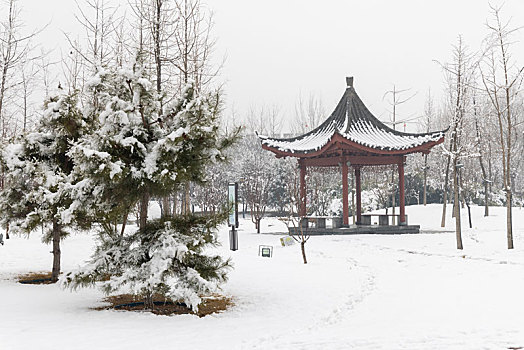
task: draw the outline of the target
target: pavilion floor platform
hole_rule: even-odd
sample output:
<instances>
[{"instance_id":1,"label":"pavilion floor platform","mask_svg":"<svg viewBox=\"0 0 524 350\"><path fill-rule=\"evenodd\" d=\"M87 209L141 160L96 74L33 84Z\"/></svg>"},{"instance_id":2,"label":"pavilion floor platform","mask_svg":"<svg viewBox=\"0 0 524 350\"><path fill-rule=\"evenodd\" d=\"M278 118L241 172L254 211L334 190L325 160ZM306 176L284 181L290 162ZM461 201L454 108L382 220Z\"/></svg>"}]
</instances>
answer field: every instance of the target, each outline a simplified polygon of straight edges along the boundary
<instances>
[{"instance_id":1,"label":"pavilion floor platform","mask_svg":"<svg viewBox=\"0 0 524 350\"><path fill-rule=\"evenodd\" d=\"M420 232L420 225L392 226L394 225L351 225L350 227L344 228L308 228L310 227L304 229L304 234L313 236L322 235L344 235L367 234L380 234L384 235L391 234L416 234ZM295 233L299 235L298 228L289 227L289 233L291 234Z\"/></svg>"}]
</instances>

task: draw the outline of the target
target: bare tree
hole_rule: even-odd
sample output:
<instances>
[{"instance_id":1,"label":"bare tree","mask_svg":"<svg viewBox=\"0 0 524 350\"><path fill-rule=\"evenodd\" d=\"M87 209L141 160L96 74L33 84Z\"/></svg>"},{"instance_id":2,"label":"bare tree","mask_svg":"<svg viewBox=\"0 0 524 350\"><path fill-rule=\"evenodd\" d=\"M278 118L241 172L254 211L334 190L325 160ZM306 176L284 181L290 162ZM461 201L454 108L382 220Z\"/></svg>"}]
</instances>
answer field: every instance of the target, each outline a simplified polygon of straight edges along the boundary
<instances>
[{"instance_id":1,"label":"bare tree","mask_svg":"<svg viewBox=\"0 0 524 350\"><path fill-rule=\"evenodd\" d=\"M117 60L115 48L117 43L116 28L124 21L123 17L117 15L118 6L114 6L111 0L75 0L77 9L74 16L82 31L84 36L74 38L70 33L63 33L69 45L68 54L62 54L62 73L68 89L83 91L86 83L86 77L93 77L102 67L106 67ZM98 91L96 87L81 95L84 99L80 103L93 109L87 113L91 113L100 108Z\"/></svg>"},{"instance_id":2,"label":"bare tree","mask_svg":"<svg viewBox=\"0 0 524 350\"><path fill-rule=\"evenodd\" d=\"M483 144L482 140L487 139L489 143L489 137L485 139L483 131L480 126L481 121L479 119L478 110L479 110L475 96L474 95L473 100L474 121L475 127L476 137L475 141L478 154L479 164L481 169L482 175L482 180L484 187L484 217L489 216L489 185L491 181L488 176L487 170L485 165L484 156Z\"/></svg>"},{"instance_id":3,"label":"bare tree","mask_svg":"<svg viewBox=\"0 0 524 350\"><path fill-rule=\"evenodd\" d=\"M321 98L311 92L306 99L300 93L295 104L294 118L291 123L291 130L293 134L303 134L316 128L327 117L325 109Z\"/></svg>"},{"instance_id":4,"label":"bare tree","mask_svg":"<svg viewBox=\"0 0 524 350\"><path fill-rule=\"evenodd\" d=\"M283 124L283 119L280 113L280 107L276 105L267 106L261 105L263 106L251 106L248 110L246 120L246 130L252 134L256 132L263 135L272 136L277 136L281 133Z\"/></svg>"},{"instance_id":5,"label":"bare tree","mask_svg":"<svg viewBox=\"0 0 524 350\"><path fill-rule=\"evenodd\" d=\"M83 0L83 4L76 3L77 7L77 14L75 14L75 19L84 30L85 37L85 41L76 40L68 33L64 33L66 38L70 45L72 50L76 51L82 58L86 66L88 74L94 74L100 66L105 66L114 59L114 45L115 23L119 23L122 19L116 16L117 7L111 6L109 0Z\"/></svg>"},{"instance_id":6,"label":"bare tree","mask_svg":"<svg viewBox=\"0 0 524 350\"><path fill-rule=\"evenodd\" d=\"M397 124L406 123L411 118L407 118L397 119L397 107L407 102L413 98L417 93L410 93L410 89L405 89L397 90L395 85L393 85L393 89L388 91L384 94L383 99L385 99L387 95L391 96L391 100L388 101L388 104L392 107L391 114L391 119L390 123L395 131ZM395 224L395 206L396 191L395 166L391 173L391 193L392 211L393 217L392 215L393 224ZM404 94L409 93L407 97L402 95L406 95Z\"/></svg>"},{"instance_id":7,"label":"bare tree","mask_svg":"<svg viewBox=\"0 0 524 350\"><path fill-rule=\"evenodd\" d=\"M82 90L84 78L84 69L83 71L84 64L82 56L79 51L72 49L67 51L67 53L62 52L60 64L61 64L62 76L64 79L64 84L63 88L67 89L70 92L78 90ZM74 45L79 45L75 40Z\"/></svg>"},{"instance_id":8,"label":"bare tree","mask_svg":"<svg viewBox=\"0 0 524 350\"><path fill-rule=\"evenodd\" d=\"M6 9L2 9L2 18L0 18L0 146L2 146L21 129L25 130L27 126L27 121L30 102L28 97L31 95L34 81L32 81L33 74L29 72L31 66L38 57L31 57L34 47L32 42L33 38L45 28L33 31L28 34L24 33L24 24L21 19L21 10L18 0L5 0ZM21 107L23 115L22 126L20 128L20 122L16 115L16 109ZM3 189L5 185L4 170L2 167L0 177L0 187ZM22 95L22 102L18 104L20 91ZM9 229L7 226L6 235L7 240L9 237Z\"/></svg>"},{"instance_id":9,"label":"bare tree","mask_svg":"<svg viewBox=\"0 0 524 350\"><path fill-rule=\"evenodd\" d=\"M424 113L423 117L421 121L423 130L425 132L430 132L431 127L434 122L436 115L433 98L431 94L431 90L429 90L428 93L424 109ZM427 188L428 172L429 168L428 159L429 154L423 154L423 168L422 166L423 174L423 205L426 206L427 204Z\"/></svg>"},{"instance_id":10,"label":"bare tree","mask_svg":"<svg viewBox=\"0 0 524 350\"><path fill-rule=\"evenodd\" d=\"M54 67L58 63L51 60L48 54L48 52L42 49L38 59L38 66L41 84L41 86L43 89L44 96L46 99L50 97L51 91L58 86L57 82L57 78Z\"/></svg>"},{"instance_id":11,"label":"bare tree","mask_svg":"<svg viewBox=\"0 0 524 350\"><path fill-rule=\"evenodd\" d=\"M173 33L174 37L174 50L175 54L167 60L177 69L179 77L179 89L186 85L189 80L194 80L197 91L204 91L209 88L213 80L221 69L221 65L216 66L212 64L211 58L215 48L216 40L211 34L213 26L213 13L205 8L204 4L199 0L175 0L174 4L176 20L176 27ZM184 188L183 213L190 213L190 183L185 183Z\"/></svg>"},{"instance_id":12,"label":"bare tree","mask_svg":"<svg viewBox=\"0 0 524 350\"><path fill-rule=\"evenodd\" d=\"M161 104L164 105L174 98L189 81L193 81L198 92L208 89L213 79L218 73L220 67L212 64L211 59L215 44L215 40L211 35L213 24L213 13L207 10L200 0L133 0L131 6L137 19L136 28L139 37L134 41L138 42L138 51L145 53L149 57L156 82L156 87L161 97ZM183 184L182 214L190 213L190 183ZM168 197L162 200L164 209L163 215L170 214Z\"/></svg>"},{"instance_id":13,"label":"bare tree","mask_svg":"<svg viewBox=\"0 0 524 350\"><path fill-rule=\"evenodd\" d=\"M180 75L180 83L185 84L190 79L194 80L198 89L204 89L208 88L221 69L222 65L213 65L211 60L215 49L216 40L211 34L213 27L213 12L206 8L204 4L199 0L176 0L174 4L176 11L177 21L175 33L175 47L176 55L170 59L170 63L176 67Z\"/></svg>"},{"instance_id":14,"label":"bare tree","mask_svg":"<svg viewBox=\"0 0 524 350\"><path fill-rule=\"evenodd\" d=\"M38 71L38 66L36 61L32 59L27 59L21 64L19 73L21 79L19 88L21 100L19 103L19 109L21 110L22 118L22 132L25 134L31 126L31 120L32 108L34 104L32 100L33 95L37 86Z\"/></svg>"},{"instance_id":15,"label":"bare tree","mask_svg":"<svg viewBox=\"0 0 524 350\"><path fill-rule=\"evenodd\" d=\"M517 67L514 63L511 53L512 42L510 37L519 29L510 27L510 23L502 21L501 14L501 7L490 6L493 18L487 24L489 34L485 41L485 51L481 68L481 74L485 92L489 97L498 126L498 137L499 145L502 156L503 188L506 194L507 222L507 243L508 249L513 249L512 212L512 177L513 173L512 162L512 157L515 150L516 124L516 115L514 111L517 94L522 84L524 67Z\"/></svg>"},{"instance_id":16,"label":"bare tree","mask_svg":"<svg viewBox=\"0 0 524 350\"><path fill-rule=\"evenodd\" d=\"M124 13L121 18L113 23L113 31L114 35L113 42L114 59L115 63L118 67L122 67L126 61L128 61L129 57L133 54L131 41L132 35L129 35L129 27L127 24L126 13Z\"/></svg>"},{"instance_id":17,"label":"bare tree","mask_svg":"<svg viewBox=\"0 0 524 350\"><path fill-rule=\"evenodd\" d=\"M151 59L152 69L157 92L160 97L161 109L167 101L175 95L173 76L169 70L169 62L171 58L177 52L172 49L175 45L176 41L176 28L178 17L176 11L176 6L172 5L173 2L168 0L135 0L132 4L132 9L138 20L136 26L138 30L138 45L137 50L143 55ZM173 212L171 209L171 196L167 195L160 199L162 217L170 216ZM185 207L185 212L188 213L189 209ZM184 200L189 201L188 196Z\"/></svg>"},{"instance_id":18,"label":"bare tree","mask_svg":"<svg viewBox=\"0 0 524 350\"><path fill-rule=\"evenodd\" d=\"M22 84L22 79L19 74L22 66L27 65L35 59L30 55L34 47L32 41L35 36L43 30L43 29L33 31L28 34L23 33L24 24L21 19L21 10L18 4L18 0L8 0L6 3L7 7L6 11L1 12L7 15L0 21L0 125L2 139L12 135L18 123L14 120L13 111L7 111L8 107L14 106L6 104L8 101L6 97ZM14 97L8 100L15 101Z\"/></svg>"},{"instance_id":19,"label":"bare tree","mask_svg":"<svg viewBox=\"0 0 524 350\"><path fill-rule=\"evenodd\" d=\"M150 59L152 68L152 75L155 82L155 86L161 97L162 107L166 101L166 98L171 98L177 91L173 86L177 85L177 77L173 73L171 67L171 61L177 54L175 49L176 43L176 30L179 17L176 11L176 4L170 0L135 0L132 4L132 9L137 19L135 26L139 36L134 40L138 43L136 50L140 52Z\"/></svg>"},{"instance_id":20,"label":"bare tree","mask_svg":"<svg viewBox=\"0 0 524 350\"><path fill-rule=\"evenodd\" d=\"M305 218L301 216L296 216L291 211L289 216L281 219L286 225L288 229L289 233L293 240L300 244L301 250L302 259L304 264L307 264L307 259L306 254L305 245L311 236L307 231L307 228L304 227L302 223Z\"/></svg>"},{"instance_id":21,"label":"bare tree","mask_svg":"<svg viewBox=\"0 0 524 350\"><path fill-rule=\"evenodd\" d=\"M442 65L448 82L449 106L451 118L450 127L451 134L450 143L450 147L447 153L448 158L447 160L446 175L449 174L449 165L452 164L453 189L453 209L455 220L455 224L457 245L457 249L463 249L463 245L461 231L460 202L459 193L460 189L459 172L465 164L459 163L459 159L467 157L474 152L470 149L470 145L465 141L465 131L471 92L474 84L475 72L477 64L472 54L470 54L464 44L461 36L459 36L457 44L453 46L453 58L451 63ZM444 202L443 217L445 221L445 204Z\"/></svg>"},{"instance_id":22,"label":"bare tree","mask_svg":"<svg viewBox=\"0 0 524 350\"><path fill-rule=\"evenodd\" d=\"M293 171L288 173L289 177L287 180L286 193L288 197L287 204L288 216L281 219L286 225L291 236L296 242L300 244L303 263L307 264L305 245L310 238L304 223L306 219L304 216L299 215L300 199L300 176L298 171ZM296 167L296 161L294 161Z\"/></svg>"},{"instance_id":23,"label":"bare tree","mask_svg":"<svg viewBox=\"0 0 524 350\"><path fill-rule=\"evenodd\" d=\"M265 215L270 201L270 196L269 191L272 181L276 181L273 172L275 158L268 152L262 149L258 138L253 135L246 135L241 142L240 146L243 151L238 165L240 167L241 191L249 208L252 220L258 233L260 233L260 222Z\"/></svg>"}]
</instances>

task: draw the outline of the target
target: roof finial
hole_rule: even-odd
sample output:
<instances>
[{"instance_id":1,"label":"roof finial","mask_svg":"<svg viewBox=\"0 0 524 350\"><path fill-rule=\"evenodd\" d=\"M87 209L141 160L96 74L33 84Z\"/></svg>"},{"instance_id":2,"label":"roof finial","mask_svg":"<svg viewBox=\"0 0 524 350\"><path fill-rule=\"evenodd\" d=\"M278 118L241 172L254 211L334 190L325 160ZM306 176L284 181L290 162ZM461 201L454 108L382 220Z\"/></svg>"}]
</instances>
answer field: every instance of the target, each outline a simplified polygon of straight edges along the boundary
<instances>
[{"instance_id":1,"label":"roof finial","mask_svg":"<svg viewBox=\"0 0 524 350\"><path fill-rule=\"evenodd\" d=\"M353 77L346 77L347 88L352 88L353 86Z\"/></svg>"}]
</instances>

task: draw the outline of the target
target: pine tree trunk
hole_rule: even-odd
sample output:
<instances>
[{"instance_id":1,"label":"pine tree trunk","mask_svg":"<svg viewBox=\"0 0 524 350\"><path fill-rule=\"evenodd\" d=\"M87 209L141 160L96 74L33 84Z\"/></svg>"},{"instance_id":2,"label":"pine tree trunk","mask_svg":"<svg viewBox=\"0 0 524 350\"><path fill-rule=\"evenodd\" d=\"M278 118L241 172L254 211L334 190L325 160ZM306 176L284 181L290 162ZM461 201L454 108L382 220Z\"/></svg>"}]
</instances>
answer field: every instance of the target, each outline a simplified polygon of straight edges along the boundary
<instances>
[{"instance_id":1,"label":"pine tree trunk","mask_svg":"<svg viewBox=\"0 0 524 350\"><path fill-rule=\"evenodd\" d=\"M146 227L148 215L148 206L150 197L148 192L144 192L140 201L139 225L139 227L140 231L144 232Z\"/></svg>"},{"instance_id":2,"label":"pine tree trunk","mask_svg":"<svg viewBox=\"0 0 524 350\"><path fill-rule=\"evenodd\" d=\"M190 184L189 182L185 184L184 189L184 213L185 215L189 215L190 213Z\"/></svg>"},{"instance_id":3,"label":"pine tree trunk","mask_svg":"<svg viewBox=\"0 0 524 350\"><path fill-rule=\"evenodd\" d=\"M172 215L173 217L177 215L178 198L178 196L176 192L173 195L173 202Z\"/></svg>"},{"instance_id":4,"label":"pine tree trunk","mask_svg":"<svg viewBox=\"0 0 524 350\"><path fill-rule=\"evenodd\" d=\"M129 215L129 210L127 210L124 215L123 217L121 231L120 235L123 236L124 236L124 234L128 219Z\"/></svg>"},{"instance_id":5,"label":"pine tree trunk","mask_svg":"<svg viewBox=\"0 0 524 350\"><path fill-rule=\"evenodd\" d=\"M144 296L144 308L150 310L154 310L154 306L153 297L152 293L149 290Z\"/></svg>"},{"instance_id":6,"label":"pine tree trunk","mask_svg":"<svg viewBox=\"0 0 524 350\"><path fill-rule=\"evenodd\" d=\"M52 277L51 276L52 282L57 282L60 273L61 257L60 243L61 233L61 226L57 223L56 219L53 220L52 229L53 258Z\"/></svg>"},{"instance_id":7,"label":"pine tree trunk","mask_svg":"<svg viewBox=\"0 0 524 350\"><path fill-rule=\"evenodd\" d=\"M162 199L162 217L165 218L171 216L170 203L169 196L164 196Z\"/></svg>"},{"instance_id":8,"label":"pine tree trunk","mask_svg":"<svg viewBox=\"0 0 524 350\"><path fill-rule=\"evenodd\" d=\"M305 241L303 240L300 242L301 246L301 250L304 264L307 264L307 262L305 250Z\"/></svg>"}]
</instances>

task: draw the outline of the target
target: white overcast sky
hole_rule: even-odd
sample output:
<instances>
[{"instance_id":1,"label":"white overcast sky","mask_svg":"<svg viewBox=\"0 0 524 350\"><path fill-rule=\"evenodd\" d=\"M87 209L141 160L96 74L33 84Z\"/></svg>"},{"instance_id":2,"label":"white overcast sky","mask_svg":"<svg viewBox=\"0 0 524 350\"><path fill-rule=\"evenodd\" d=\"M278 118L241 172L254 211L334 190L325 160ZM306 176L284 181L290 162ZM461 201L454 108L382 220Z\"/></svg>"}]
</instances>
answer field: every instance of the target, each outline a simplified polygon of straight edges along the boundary
<instances>
[{"instance_id":1,"label":"white overcast sky","mask_svg":"<svg viewBox=\"0 0 524 350\"><path fill-rule=\"evenodd\" d=\"M399 89L410 88L418 95L400 108L399 114L404 117L421 114L429 88L435 96L442 96L444 87L442 70L434 61L446 62L450 60L452 47L460 33L472 51L477 51L487 31L485 24L490 15L487 0L348 0L344 1L274 0L253 1L245 0L207 0L205 4L213 10L215 23L214 34L218 39L217 56L228 56L221 78L226 82L227 101L241 115L251 106L276 105L281 107L284 118L291 118L299 94L306 96L311 93L321 97L329 114L345 90L345 76L354 76L356 90L372 112L384 121L389 119L388 104L383 99L383 94L395 84ZM51 21L50 25L42 35L42 40L46 46L66 46L61 30L73 32L77 29L73 14L75 5L73 0L22 0L25 16L31 24L39 25ZM503 18L511 19L513 26L524 26L524 0L505 0ZM522 66L524 59L524 29L514 38L520 42L513 53ZM502 4L496 0L491 4Z\"/></svg>"}]
</instances>

